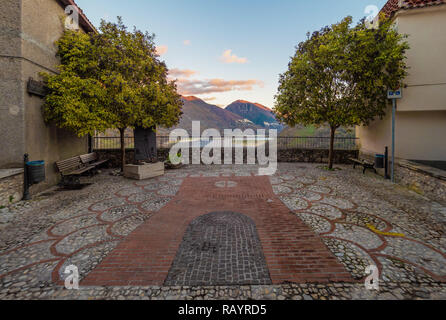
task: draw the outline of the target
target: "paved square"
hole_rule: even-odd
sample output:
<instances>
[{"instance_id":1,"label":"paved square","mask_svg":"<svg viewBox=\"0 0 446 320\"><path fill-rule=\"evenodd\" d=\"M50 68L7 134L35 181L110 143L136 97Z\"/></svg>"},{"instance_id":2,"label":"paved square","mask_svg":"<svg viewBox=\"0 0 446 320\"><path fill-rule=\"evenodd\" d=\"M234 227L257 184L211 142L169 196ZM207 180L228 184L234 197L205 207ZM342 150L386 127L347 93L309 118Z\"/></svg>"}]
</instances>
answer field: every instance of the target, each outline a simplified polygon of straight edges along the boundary
<instances>
[{"instance_id":1,"label":"paved square","mask_svg":"<svg viewBox=\"0 0 446 320\"><path fill-rule=\"evenodd\" d=\"M244 176L242 177L191 177L185 178L177 195L167 205L131 234L88 275L81 285L118 285L122 286L133 285L163 285L176 255L186 255L189 253L177 250L189 250L180 244L188 227L193 220L208 213L222 211L235 211L252 219L258 231L261 243L272 282L277 285L286 282L304 283L309 282L352 281L351 276L324 244L320 237L287 208L274 193L269 178L265 176ZM240 282L229 281L224 284L265 284L265 278L245 280L244 268L234 273L222 267L221 272L227 272L229 278L237 277ZM201 275L195 273L195 280ZM190 281L184 285L194 285ZM215 280L219 279L219 275L215 275ZM226 187L219 187L223 183ZM213 285L212 281L207 285ZM248 270L245 275L249 276Z\"/></svg>"},{"instance_id":2,"label":"paved square","mask_svg":"<svg viewBox=\"0 0 446 320\"><path fill-rule=\"evenodd\" d=\"M340 171L328 172L312 164L280 164L278 172L273 177L257 177L257 166L189 166L155 179L137 182L108 175L108 171L94 178L95 184L79 191L47 192L31 202L18 204L0 213L0 299L96 298L163 299L169 298L192 299L200 298L209 299L235 298L240 299L415 299L446 299L446 206L391 183L371 174L363 175L361 171L345 166ZM220 285L219 276L207 278L217 280L218 285L200 286L193 282L203 274L193 272L204 268L198 263L192 263L191 272L183 269L188 257L183 251L190 243L187 230L208 213L232 212L253 221L256 230L246 221L244 230L247 256L254 257L254 271L246 272L241 262L225 266L224 285ZM81 280L81 290L73 292L63 288L65 266L74 264L78 267ZM200 236L198 248L206 253L222 251L225 255L240 242L220 247L215 244L215 233ZM375 292L364 289L365 269L372 264L378 267L380 275L380 292ZM265 263L260 260L260 243ZM229 239L228 235L221 234L219 239Z\"/></svg>"}]
</instances>

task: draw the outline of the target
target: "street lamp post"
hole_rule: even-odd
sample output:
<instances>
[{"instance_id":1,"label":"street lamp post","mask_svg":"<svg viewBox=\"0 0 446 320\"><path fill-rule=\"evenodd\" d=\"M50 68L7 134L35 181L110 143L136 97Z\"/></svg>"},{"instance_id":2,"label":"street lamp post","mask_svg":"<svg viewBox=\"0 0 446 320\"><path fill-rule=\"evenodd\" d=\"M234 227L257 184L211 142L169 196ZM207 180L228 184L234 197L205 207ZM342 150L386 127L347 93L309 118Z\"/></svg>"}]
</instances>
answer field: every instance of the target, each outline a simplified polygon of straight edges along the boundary
<instances>
[{"instance_id":1,"label":"street lamp post","mask_svg":"<svg viewBox=\"0 0 446 320\"><path fill-rule=\"evenodd\" d=\"M394 90L388 90L388 99L392 99L392 145L391 166L391 179L392 183L395 183L395 135L396 117L397 103L397 99L401 99L402 97L402 89L398 88L400 89Z\"/></svg>"},{"instance_id":2,"label":"street lamp post","mask_svg":"<svg viewBox=\"0 0 446 320\"><path fill-rule=\"evenodd\" d=\"M396 108L397 102L396 104L396 99L392 99L392 145L392 153L391 157L392 161L391 166L391 179L392 183L395 183L395 122L396 112Z\"/></svg>"}]
</instances>

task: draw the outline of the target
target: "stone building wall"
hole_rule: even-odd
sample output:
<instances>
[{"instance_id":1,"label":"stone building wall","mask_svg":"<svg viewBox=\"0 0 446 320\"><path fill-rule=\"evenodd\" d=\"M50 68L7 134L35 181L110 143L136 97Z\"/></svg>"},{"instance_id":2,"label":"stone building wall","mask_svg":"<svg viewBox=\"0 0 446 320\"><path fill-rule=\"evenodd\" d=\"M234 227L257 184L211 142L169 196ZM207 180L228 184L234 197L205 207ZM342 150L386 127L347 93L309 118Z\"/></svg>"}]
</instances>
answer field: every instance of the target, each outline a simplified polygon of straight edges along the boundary
<instances>
[{"instance_id":1,"label":"stone building wall","mask_svg":"<svg viewBox=\"0 0 446 320\"><path fill-rule=\"evenodd\" d=\"M21 31L21 24L22 20L21 11L22 0L1 0L0 3L0 103L0 148L0 168L12 168L21 165L25 148L25 132L24 128L25 122L24 102L25 88L21 78L22 59Z\"/></svg>"},{"instance_id":2,"label":"stone building wall","mask_svg":"<svg viewBox=\"0 0 446 320\"><path fill-rule=\"evenodd\" d=\"M27 82L31 78L38 81L42 80L40 72L55 73L59 62L56 53L55 41L63 34L64 28L65 5L71 4L71 1L53 0L0 0L0 7L0 81L0 151L0 168L18 168L23 166L23 157L25 153L29 154L31 160L44 160L46 165L46 181L30 188L30 192L34 194L56 184L59 180L59 175L55 169L54 162L89 152L87 138L79 138L74 134L65 130L58 129L53 125L45 123L42 114L43 99L38 96L27 94ZM83 31L92 31L90 27Z\"/></svg>"}]
</instances>

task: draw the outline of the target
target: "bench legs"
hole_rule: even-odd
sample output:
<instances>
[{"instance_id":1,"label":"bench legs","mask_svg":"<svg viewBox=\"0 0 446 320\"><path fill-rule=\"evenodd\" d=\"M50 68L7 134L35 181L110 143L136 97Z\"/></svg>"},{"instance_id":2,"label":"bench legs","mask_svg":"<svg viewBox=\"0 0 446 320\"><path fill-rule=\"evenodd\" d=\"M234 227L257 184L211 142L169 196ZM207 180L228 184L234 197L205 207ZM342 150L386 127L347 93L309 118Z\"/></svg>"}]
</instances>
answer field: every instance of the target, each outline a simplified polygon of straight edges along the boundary
<instances>
[{"instance_id":1,"label":"bench legs","mask_svg":"<svg viewBox=\"0 0 446 320\"><path fill-rule=\"evenodd\" d=\"M80 178L79 176L62 176L62 180L61 183L63 187L74 188L78 187L81 185Z\"/></svg>"},{"instance_id":2,"label":"bench legs","mask_svg":"<svg viewBox=\"0 0 446 320\"><path fill-rule=\"evenodd\" d=\"M367 169L374 170L374 173L377 174L378 174L376 168L372 167L374 168L365 166L364 167L363 173L364 175Z\"/></svg>"},{"instance_id":3,"label":"bench legs","mask_svg":"<svg viewBox=\"0 0 446 320\"><path fill-rule=\"evenodd\" d=\"M365 162L358 161L353 159L349 159L353 161L353 169L356 169L356 165L357 166L359 165L363 167L363 174L365 174L367 169L369 169L374 170L375 174L378 174L376 168L375 169L374 165L368 163L364 161Z\"/></svg>"}]
</instances>

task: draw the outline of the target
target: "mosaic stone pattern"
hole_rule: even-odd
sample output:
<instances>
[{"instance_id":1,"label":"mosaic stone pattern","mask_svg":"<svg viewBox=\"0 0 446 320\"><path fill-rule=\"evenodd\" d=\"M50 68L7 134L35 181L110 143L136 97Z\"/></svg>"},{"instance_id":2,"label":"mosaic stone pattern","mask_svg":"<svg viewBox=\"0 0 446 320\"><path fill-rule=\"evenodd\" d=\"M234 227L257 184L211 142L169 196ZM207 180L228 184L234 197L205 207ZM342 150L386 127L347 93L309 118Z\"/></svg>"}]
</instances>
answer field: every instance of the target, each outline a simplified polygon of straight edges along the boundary
<instances>
[{"instance_id":1,"label":"mosaic stone pattern","mask_svg":"<svg viewBox=\"0 0 446 320\"><path fill-rule=\"evenodd\" d=\"M218 212L201 216L192 222L189 226L168 275L165 285L170 286L187 285L191 286L202 285L225 285L272 284L263 254L261 245L254 222L248 217L234 212Z\"/></svg>"},{"instance_id":2,"label":"mosaic stone pattern","mask_svg":"<svg viewBox=\"0 0 446 320\"><path fill-rule=\"evenodd\" d=\"M293 165L282 165L277 174L270 178L275 193L295 214L320 235L329 248L349 271L355 279L364 279L367 275L364 268L371 264L378 266L382 281L402 281L418 283L446 282L446 234L446 225L442 224L445 206L437 203L393 185L384 180L364 175L358 175L357 171L345 169L333 172L325 172L308 167L307 171L293 170ZM292 187L289 181L295 181L303 184ZM290 191L284 192L284 187L293 189ZM319 199L314 194L320 195Z\"/></svg>"},{"instance_id":3,"label":"mosaic stone pattern","mask_svg":"<svg viewBox=\"0 0 446 320\"><path fill-rule=\"evenodd\" d=\"M182 169L168 172L163 178L137 182L110 175L108 170L90 180L95 183L83 190L59 192L49 191L30 202L18 203L8 208L8 220L0 221L0 299L119 299L126 298L167 299L171 298L194 299L397 299L446 299L446 224L446 205L434 202L371 174L363 175L361 170L354 170L349 166L340 166L342 170L329 172L311 164L280 164L277 173L269 178L273 191L293 213L319 235L329 249L359 283L352 284L335 282L322 285L297 283L268 286L203 286L162 287L158 286L110 288L106 287L81 288L78 292L69 292L63 288L63 269L70 261L79 265L81 278L86 277L119 243L170 202L182 184L182 180L188 177L218 177L256 176L257 166L186 166ZM381 274L380 292L366 291L361 281L365 278L364 266L375 263ZM404 234L396 237L393 233Z\"/></svg>"}]
</instances>

